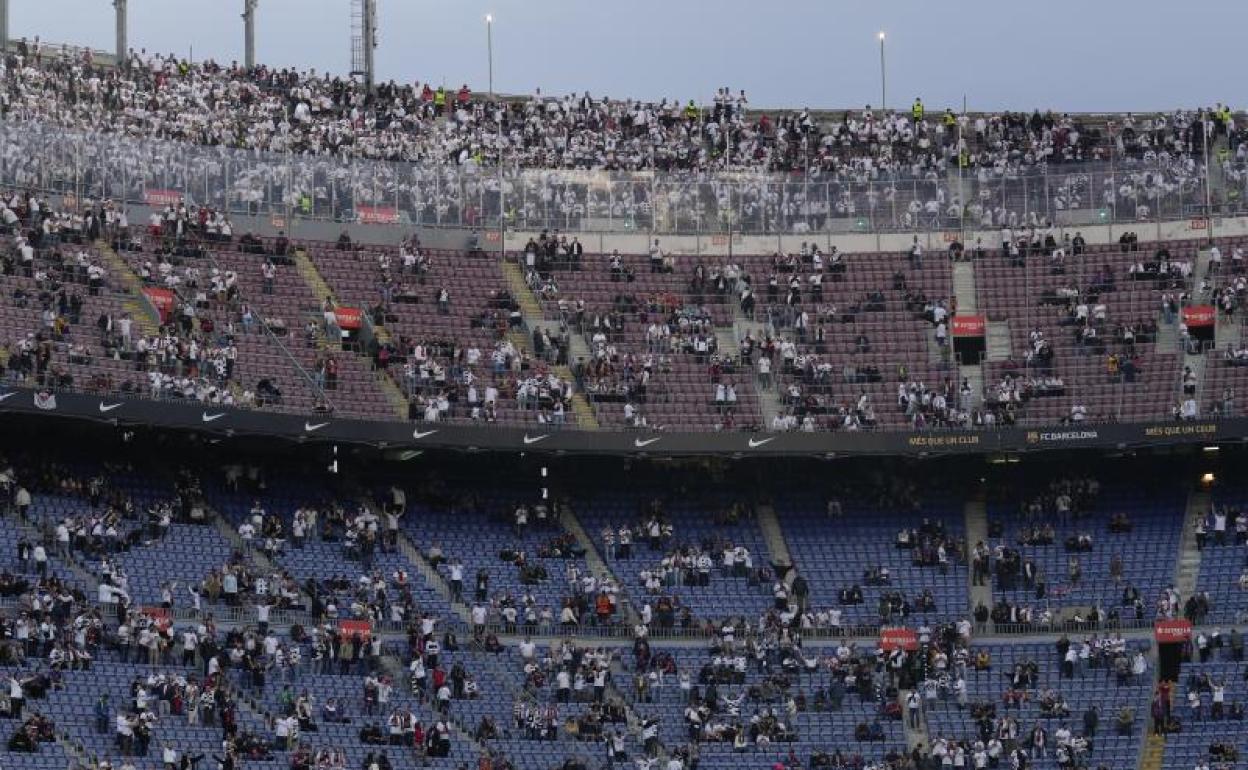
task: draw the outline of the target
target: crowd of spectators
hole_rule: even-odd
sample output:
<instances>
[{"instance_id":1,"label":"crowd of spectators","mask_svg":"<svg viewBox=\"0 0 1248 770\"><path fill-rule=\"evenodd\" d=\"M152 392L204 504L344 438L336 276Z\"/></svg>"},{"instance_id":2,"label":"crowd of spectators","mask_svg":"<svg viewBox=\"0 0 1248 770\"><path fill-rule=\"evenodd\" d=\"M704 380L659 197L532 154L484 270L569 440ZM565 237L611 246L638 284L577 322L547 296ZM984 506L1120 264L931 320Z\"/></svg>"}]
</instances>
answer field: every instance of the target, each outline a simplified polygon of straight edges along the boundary
<instances>
[{"instance_id":1,"label":"crowd of spectators","mask_svg":"<svg viewBox=\"0 0 1248 770\"><path fill-rule=\"evenodd\" d=\"M573 224L594 217L665 224L730 223L753 229L821 229L829 220L869 216L902 228L933 227L966 219L988 227L1034 224L1035 214L1022 189L1006 194L1006 187L1048 167L1117 169L1100 180L1078 173L1053 184L1048 211L1105 206L1127 220L1142 219L1201 186L1204 136L1229 136L1232 147L1223 164L1235 171L1247 156L1235 117L1227 107L1144 116L1085 117L1050 112L982 114L928 113L920 100L908 112L862 108L821 114L805 109L752 110L744 93L723 89L702 105L673 99L617 99L588 93L497 98L427 83L382 83L369 95L356 80L321 72L191 61L135 50L118 68L102 66L25 41L4 61L8 92L0 106L7 118L37 125L67 165L75 147L110 141L109 173L91 180L98 196L128 184L126 194L141 198L146 187L210 189L215 203L235 210L292 204L312 214L342 214L377 206L406 211L414 220L473 225L499 212L515 221ZM675 176L661 191L644 182L595 188L572 175L544 173L587 169L620 172L658 170ZM17 153L6 159L13 180L24 185L49 158ZM693 179L700 173L725 171L785 174L789 183L771 183L779 177ZM958 169L978 188L962 195L941 180ZM478 168L500 166L536 174L478 174ZM221 156L235 169L223 174Z\"/></svg>"}]
</instances>

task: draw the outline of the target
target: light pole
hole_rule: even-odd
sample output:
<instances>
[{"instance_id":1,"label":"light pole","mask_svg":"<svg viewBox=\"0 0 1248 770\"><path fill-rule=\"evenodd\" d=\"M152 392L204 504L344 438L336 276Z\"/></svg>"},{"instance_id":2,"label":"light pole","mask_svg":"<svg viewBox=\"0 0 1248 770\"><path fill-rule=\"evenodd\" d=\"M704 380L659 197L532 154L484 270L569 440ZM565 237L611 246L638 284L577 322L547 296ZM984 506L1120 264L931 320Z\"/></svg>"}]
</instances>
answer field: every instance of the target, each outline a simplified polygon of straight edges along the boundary
<instances>
[{"instance_id":1,"label":"light pole","mask_svg":"<svg viewBox=\"0 0 1248 770\"><path fill-rule=\"evenodd\" d=\"M489 93L492 101L494 96L493 77L492 31L492 23L493 19L492 14L486 14L485 19L487 30L487 48Z\"/></svg>"},{"instance_id":2,"label":"light pole","mask_svg":"<svg viewBox=\"0 0 1248 770\"><path fill-rule=\"evenodd\" d=\"M886 112L886 96L887 92L886 87L886 71L885 48L885 42L886 36L884 31L879 31L878 36L880 47L881 96L881 109Z\"/></svg>"},{"instance_id":3,"label":"light pole","mask_svg":"<svg viewBox=\"0 0 1248 770\"><path fill-rule=\"evenodd\" d=\"M255 13L258 0L244 0L244 11L242 15L244 22L244 57L246 69L250 72L255 69Z\"/></svg>"}]
</instances>

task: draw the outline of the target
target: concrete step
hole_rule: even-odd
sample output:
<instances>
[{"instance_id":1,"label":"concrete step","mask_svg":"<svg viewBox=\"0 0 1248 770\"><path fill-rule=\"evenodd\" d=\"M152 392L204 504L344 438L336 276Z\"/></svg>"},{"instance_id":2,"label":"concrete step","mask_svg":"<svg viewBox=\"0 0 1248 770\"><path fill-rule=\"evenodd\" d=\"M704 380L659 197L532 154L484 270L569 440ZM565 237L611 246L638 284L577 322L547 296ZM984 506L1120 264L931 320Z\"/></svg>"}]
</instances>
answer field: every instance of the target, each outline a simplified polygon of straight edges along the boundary
<instances>
[{"instance_id":1,"label":"concrete step","mask_svg":"<svg viewBox=\"0 0 1248 770\"><path fill-rule=\"evenodd\" d=\"M453 710L447 720L448 725L454 735L453 742L471 747L473 753L478 756L484 756L490 753L490 749L475 739L475 724L463 724ZM404 662L395 656L383 655L379 661L380 668L389 675L392 681L406 684L409 680L409 672Z\"/></svg>"},{"instance_id":2,"label":"concrete step","mask_svg":"<svg viewBox=\"0 0 1248 770\"><path fill-rule=\"evenodd\" d=\"M510 291L520 306L524 322L524 331L513 330L507 335L517 350L532 352L530 333L535 329L543 326L558 327L557 323L544 320L541 306L536 296L525 281L523 270L514 262L504 260L501 265ZM578 426L583 429L598 430L600 426L594 409L583 393L578 390L570 366L563 365L554 367L556 375L573 385L572 408ZM588 344L573 332L570 336L569 359L574 362L579 358L587 360L589 355Z\"/></svg>"},{"instance_id":3,"label":"concrete step","mask_svg":"<svg viewBox=\"0 0 1248 770\"><path fill-rule=\"evenodd\" d=\"M572 409L579 428L589 430L600 430L600 425L593 407L584 394L576 386L571 369L567 366L559 366L554 369L559 377L573 384Z\"/></svg>"},{"instance_id":4,"label":"concrete step","mask_svg":"<svg viewBox=\"0 0 1248 770\"><path fill-rule=\"evenodd\" d=\"M1203 489L1196 489L1189 494L1185 509L1179 552L1175 569L1175 587L1181 597L1189 597L1195 592L1198 582L1203 552L1197 547L1195 532L1197 522L1209 512L1212 502L1210 493Z\"/></svg>"},{"instance_id":5,"label":"concrete step","mask_svg":"<svg viewBox=\"0 0 1248 770\"><path fill-rule=\"evenodd\" d=\"M454 601L450 587L447 582L427 560L413 541L400 528L397 544L399 550L407 559L424 577L426 584L434 588L437 593L445 599L462 622L471 624L471 613L469 607L463 603Z\"/></svg>"},{"instance_id":6,"label":"concrete step","mask_svg":"<svg viewBox=\"0 0 1248 770\"><path fill-rule=\"evenodd\" d=\"M999 362L1009 360L1012 355L1012 346L1009 323L1008 321L989 321L986 325L985 336L986 356L988 362Z\"/></svg>"},{"instance_id":7,"label":"concrete step","mask_svg":"<svg viewBox=\"0 0 1248 770\"><path fill-rule=\"evenodd\" d=\"M298 248L293 251L291 256L296 270L312 294L318 302L328 299L338 306L339 300L331 287L304 249ZM395 415L405 420L408 415L408 400L400 386L389 373L379 373L373 378L386 397ZM377 342L383 345L388 344L393 340L388 328L370 323L369 327ZM322 336L318 343L318 348L325 352L341 353L341 346L326 336ZM365 356L357 354L363 361Z\"/></svg>"},{"instance_id":8,"label":"concrete step","mask_svg":"<svg viewBox=\"0 0 1248 770\"><path fill-rule=\"evenodd\" d=\"M952 269L954 294L957 302L957 309L959 313L974 313L978 310L975 267L973 262L955 262Z\"/></svg>"},{"instance_id":9,"label":"concrete step","mask_svg":"<svg viewBox=\"0 0 1248 770\"><path fill-rule=\"evenodd\" d=\"M1219 313L1215 330L1215 344L1217 349L1222 350L1238 348L1242 340L1243 321L1241 316L1235 315L1229 317Z\"/></svg>"},{"instance_id":10,"label":"concrete step","mask_svg":"<svg viewBox=\"0 0 1248 770\"><path fill-rule=\"evenodd\" d=\"M1203 248L1198 251L1193 267L1192 278L1195 286L1199 286L1200 280L1207 277L1210 263L1210 252L1208 248Z\"/></svg>"},{"instance_id":11,"label":"concrete step","mask_svg":"<svg viewBox=\"0 0 1248 770\"><path fill-rule=\"evenodd\" d=\"M1164 758L1166 742L1161 736L1154 734L1149 734L1145 740L1140 762L1140 770L1162 770L1164 763Z\"/></svg>"},{"instance_id":12,"label":"concrete step","mask_svg":"<svg viewBox=\"0 0 1248 770\"><path fill-rule=\"evenodd\" d=\"M617 607L619 618L631 626L637 623L639 619L636 609L628 598L629 584L625 581L621 581L601 556L594 541L571 509L563 508L560 522L566 531L572 534L576 541L584 550L587 565L594 576L600 579L607 577L613 581L620 593Z\"/></svg>"},{"instance_id":13,"label":"concrete step","mask_svg":"<svg viewBox=\"0 0 1248 770\"><path fill-rule=\"evenodd\" d=\"M536 321L543 318L542 308L536 296L525 280L524 273L521 267L513 261L504 260L501 264L510 292L520 305L523 314L526 320Z\"/></svg>"},{"instance_id":14,"label":"concrete step","mask_svg":"<svg viewBox=\"0 0 1248 770\"><path fill-rule=\"evenodd\" d=\"M959 394L961 387L961 382L965 381L970 387L971 395L967 402L960 405L963 410L972 410L980 407L983 403L984 388L983 371L982 366L976 365L961 365L959 369Z\"/></svg>"},{"instance_id":15,"label":"concrete step","mask_svg":"<svg viewBox=\"0 0 1248 770\"><path fill-rule=\"evenodd\" d=\"M1196 397L1198 410L1203 414L1204 410L1201 401L1202 390L1201 386L1204 382L1207 356L1203 354L1184 354L1184 368L1190 368L1196 378L1197 386ZM1183 395L1181 381L1176 385L1175 402L1180 402L1186 397Z\"/></svg>"},{"instance_id":16,"label":"concrete step","mask_svg":"<svg viewBox=\"0 0 1248 770\"><path fill-rule=\"evenodd\" d=\"M758 388L758 395L764 430L771 430L776 417L785 413L785 407L781 402L778 390L775 386L773 378L773 386L769 389Z\"/></svg>"},{"instance_id":17,"label":"concrete step","mask_svg":"<svg viewBox=\"0 0 1248 770\"><path fill-rule=\"evenodd\" d=\"M966 535L966 552L969 558L970 552L978 542L989 543L987 512L986 502L981 494L964 502L964 524ZM967 612L973 612L974 608L981 603L991 608L992 600L990 580L985 580L985 585L980 586L974 585L973 570L967 569L969 607Z\"/></svg>"},{"instance_id":18,"label":"concrete step","mask_svg":"<svg viewBox=\"0 0 1248 770\"><path fill-rule=\"evenodd\" d=\"M924 332L926 338L927 350L929 363L940 365L948 365L952 359L952 351L950 345L941 346L937 343L934 331L929 329Z\"/></svg>"},{"instance_id":19,"label":"concrete step","mask_svg":"<svg viewBox=\"0 0 1248 770\"><path fill-rule=\"evenodd\" d=\"M105 240L97 240L94 244L108 266L109 274L120 283L129 297L123 301L122 305L144 336L153 336L157 334L161 325L158 311L144 298L142 280Z\"/></svg>"},{"instance_id":20,"label":"concrete step","mask_svg":"<svg viewBox=\"0 0 1248 770\"><path fill-rule=\"evenodd\" d=\"M1167 322L1164 312L1159 312L1156 320L1157 332L1155 347L1159 352L1179 352L1178 322Z\"/></svg>"},{"instance_id":21,"label":"concrete step","mask_svg":"<svg viewBox=\"0 0 1248 770\"><path fill-rule=\"evenodd\" d=\"M740 345L734 327L724 327L716 326L715 331L716 341L718 350L721 355L730 356L735 359L740 356Z\"/></svg>"},{"instance_id":22,"label":"concrete step","mask_svg":"<svg viewBox=\"0 0 1248 770\"><path fill-rule=\"evenodd\" d=\"M921 747L925 750L930 748L930 738L927 726L925 709L920 709L919 723L917 727L911 726L905 701L912 690L900 690L897 697L897 701L901 707L903 723L906 737L908 750L913 751L916 747Z\"/></svg>"},{"instance_id":23,"label":"concrete step","mask_svg":"<svg viewBox=\"0 0 1248 770\"><path fill-rule=\"evenodd\" d=\"M764 504L759 504L756 509L757 520L767 546L769 554L773 562L784 564L793 564L793 560L776 513L773 506Z\"/></svg>"}]
</instances>

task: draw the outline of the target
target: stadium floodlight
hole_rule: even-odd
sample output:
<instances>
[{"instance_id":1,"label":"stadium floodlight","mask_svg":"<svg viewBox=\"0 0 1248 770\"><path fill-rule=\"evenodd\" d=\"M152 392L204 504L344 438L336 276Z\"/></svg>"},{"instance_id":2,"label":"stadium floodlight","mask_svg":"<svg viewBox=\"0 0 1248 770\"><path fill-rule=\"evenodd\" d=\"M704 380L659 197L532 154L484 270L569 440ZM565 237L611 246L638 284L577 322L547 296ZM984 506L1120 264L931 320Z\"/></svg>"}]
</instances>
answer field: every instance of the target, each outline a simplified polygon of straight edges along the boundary
<instances>
[{"instance_id":1,"label":"stadium floodlight","mask_svg":"<svg viewBox=\"0 0 1248 770\"><path fill-rule=\"evenodd\" d=\"M878 32L878 38L880 46L880 62L881 84L881 111L887 111L886 88L886 74L885 43L886 35L884 31Z\"/></svg>"},{"instance_id":2,"label":"stadium floodlight","mask_svg":"<svg viewBox=\"0 0 1248 770\"><path fill-rule=\"evenodd\" d=\"M259 0L244 0L244 10L242 17L244 24L244 63L248 71L254 70L255 66L255 12Z\"/></svg>"},{"instance_id":3,"label":"stadium floodlight","mask_svg":"<svg viewBox=\"0 0 1248 770\"><path fill-rule=\"evenodd\" d=\"M115 56L117 65L124 65L128 55L128 48L127 35L128 31L127 0L112 0L115 11Z\"/></svg>"},{"instance_id":4,"label":"stadium floodlight","mask_svg":"<svg viewBox=\"0 0 1248 770\"><path fill-rule=\"evenodd\" d=\"M488 87L491 100L493 100L494 93L493 78L492 30L493 17L492 13L487 13L484 18L486 24L487 34L487 55L488 77Z\"/></svg>"}]
</instances>

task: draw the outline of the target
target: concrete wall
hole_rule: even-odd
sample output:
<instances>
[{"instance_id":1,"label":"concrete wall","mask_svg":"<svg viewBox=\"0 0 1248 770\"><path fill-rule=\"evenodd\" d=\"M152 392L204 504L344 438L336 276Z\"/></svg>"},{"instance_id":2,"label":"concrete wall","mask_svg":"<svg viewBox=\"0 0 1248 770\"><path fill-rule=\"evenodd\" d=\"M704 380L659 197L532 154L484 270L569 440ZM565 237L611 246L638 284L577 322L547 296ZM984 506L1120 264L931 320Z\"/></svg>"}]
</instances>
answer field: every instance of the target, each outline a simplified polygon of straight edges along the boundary
<instances>
[{"instance_id":1,"label":"concrete wall","mask_svg":"<svg viewBox=\"0 0 1248 770\"><path fill-rule=\"evenodd\" d=\"M834 245L843 253L856 253L907 250L916 234L910 233L874 234L815 233L772 235L734 235L730 244L728 235L652 235L645 233L604 233L567 231L580 238L588 253L608 253L614 249L626 254L646 253L656 236L665 252L687 255L725 256L731 253L768 254L778 251L796 252L803 242L816 242L825 250ZM262 235L275 235L280 228L293 239L334 241L345 229L356 242L394 244L416 232L429 248L463 248L469 239L469 230L457 228L439 228L331 222L298 218L232 215L236 235L249 231ZM1168 241L1205 238L1208 232L1204 219L1174 221L1080 225L1055 228L1057 234L1081 232L1089 244L1112 243L1126 231L1135 232L1142 241ZM957 231L940 231L916 233L926 251L944 250L951 239L960 238L969 247L980 237L987 248L999 248L999 229L982 230L968 228L964 234ZM1213 219L1214 237L1248 236L1248 217ZM507 250L521 250L529 238L538 236L538 231L507 231L504 244ZM130 222L143 223L152 211L148 206L130 206ZM500 249L496 233L482 231L481 246L488 251Z\"/></svg>"}]
</instances>

